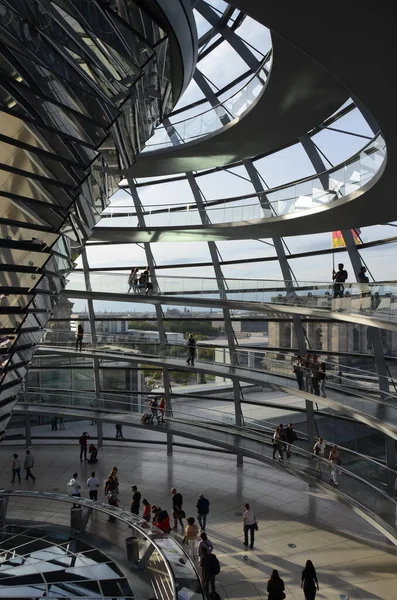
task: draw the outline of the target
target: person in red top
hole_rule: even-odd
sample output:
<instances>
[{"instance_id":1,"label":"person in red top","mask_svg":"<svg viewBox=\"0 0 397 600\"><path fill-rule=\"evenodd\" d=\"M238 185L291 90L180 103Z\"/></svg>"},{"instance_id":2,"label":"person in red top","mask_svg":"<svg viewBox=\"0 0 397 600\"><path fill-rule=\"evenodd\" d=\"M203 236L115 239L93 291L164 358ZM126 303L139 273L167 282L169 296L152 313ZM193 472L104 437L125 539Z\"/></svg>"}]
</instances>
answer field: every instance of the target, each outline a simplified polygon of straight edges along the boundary
<instances>
[{"instance_id":1,"label":"person in red top","mask_svg":"<svg viewBox=\"0 0 397 600\"><path fill-rule=\"evenodd\" d=\"M167 511L163 510L159 507L152 507L153 513L154 514L153 519L153 525L165 533L169 533L171 528L170 527L170 518Z\"/></svg>"},{"instance_id":2,"label":"person in red top","mask_svg":"<svg viewBox=\"0 0 397 600\"><path fill-rule=\"evenodd\" d=\"M87 443L90 436L87 432L84 432L80 438L79 437L80 451L80 461L83 461L83 453L84 455L84 460L87 461Z\"/></svg>"}]
</instances>

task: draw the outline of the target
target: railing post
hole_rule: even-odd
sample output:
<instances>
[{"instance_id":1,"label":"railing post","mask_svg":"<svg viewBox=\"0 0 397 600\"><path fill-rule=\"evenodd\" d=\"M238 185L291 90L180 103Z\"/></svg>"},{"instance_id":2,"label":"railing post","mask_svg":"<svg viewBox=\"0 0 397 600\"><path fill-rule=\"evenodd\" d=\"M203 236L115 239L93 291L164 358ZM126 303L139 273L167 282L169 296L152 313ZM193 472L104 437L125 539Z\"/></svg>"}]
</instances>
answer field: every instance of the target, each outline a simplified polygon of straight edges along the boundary
<instances>
[{"instance_id":1,"label":"railing post","mask_svg":"<svg viewBox=\"0 0 397 600\"><path fill-rule=\"evenodd\" d=\"M0 526L2 527L5 525L7 512L9 497L10 496L1 496L0 499Z\"/></svg>"},{"instance_id":2,"label":"railing post","mask_svg":"<svg viewBox=\"0 0 397 600\"><path fill-rule=\"evenodd\" d=\"M30 448L32 444L31 435L31 417L29 414L25 415L25 442L26 450Z\"/></svg>"}]
</instances>

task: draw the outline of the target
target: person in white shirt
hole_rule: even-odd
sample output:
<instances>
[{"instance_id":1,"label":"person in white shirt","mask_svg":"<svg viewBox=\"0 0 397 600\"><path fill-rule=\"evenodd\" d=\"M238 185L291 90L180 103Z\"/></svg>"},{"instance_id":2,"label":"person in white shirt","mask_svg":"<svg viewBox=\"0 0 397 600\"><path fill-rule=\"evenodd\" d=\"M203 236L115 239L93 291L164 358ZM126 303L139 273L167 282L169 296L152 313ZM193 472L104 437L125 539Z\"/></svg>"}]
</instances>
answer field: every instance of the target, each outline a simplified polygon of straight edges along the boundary
<instances>
[{"instance_id":1,"label":"person in white shirt","mask_svg":"<svg viewBox=\"0 0 397 600\"><path fill-rule=\"evenodd\" d=\"M68 483L68 491L69 495L71 495L75 497L81 497L80 488L81 490L80 482L79 484L78 477L78 473L74 473L73 476ZM80 505L74 505L74 507L78 506Z\"/></svg>"},{"instance_id":2,"label":"person in white shirt","mask_svg":"<svg viewBox=\"0 0 397 600\"><path fill-rule=\"evenodd\" d=\"M320 474L321 472L321 468L325 453L325 449L326 445L322 437L320 437L318 441L314 444L313 451L313 452L318 458L318 463L316 469Z\"/></svg>"},{"instance_id":3,"label":"person in white shirt","mask_svg":"<svg viewBox=\"0 0 397 600\"><path fill-rule=\"evenodd\" d=\"M244 546L248 546L248 532L250 532L250 549L253 549L254 543L254 539L255 531L257 528L257 524L255 515L253 510L251 509L249 504L245 504L244 508L243 519L244 542Z\"/></svg>"},{"instance_id":4,"label":"person in white shirt","mask_svg":"<svg viewBox=\"0 0 397 600\"><path fill-rule=\"evenodd\" d=\"M96 478L95 473L95 472L91 472L91 476L87 481L87 486L89 490L89 495L90 499L95 501L97 500L98 490L100 486L100 481Z\"/></svg>"}]
</instances>

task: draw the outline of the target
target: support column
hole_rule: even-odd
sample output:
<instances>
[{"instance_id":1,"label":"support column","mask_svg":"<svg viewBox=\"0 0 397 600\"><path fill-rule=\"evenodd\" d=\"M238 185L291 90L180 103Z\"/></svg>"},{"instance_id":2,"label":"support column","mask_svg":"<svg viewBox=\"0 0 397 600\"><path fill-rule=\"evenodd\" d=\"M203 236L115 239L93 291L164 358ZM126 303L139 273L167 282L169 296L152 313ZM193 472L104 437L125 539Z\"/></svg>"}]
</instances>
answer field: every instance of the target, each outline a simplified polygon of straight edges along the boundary
<instances>
[{"instance_id":1,"label":"support column","mask_svg":"<svg viewBox=\"0 0 397 600\"><path fill-rule=\"evenodd\" d=\"M166 358L169 347L164 324L162 307L156 303L155 307L159 336L159 356ZM131 195L137 215L138 223L140 227L146 227L143 207L135 186L133 179L128 179L128 183ZM169 371L167 367L163 367L163 375L164 395L166 403L166 415L172 417L171 386L170 382ZM160 292L156 274L154 257L151 250L150 243L145 243L144 247L147 263L150 270L151 281ZM171 455L173 451L173 435L167 433L167 454Z\"/></svg>"},{"instance_id":2,"label":"support column","mask_svg":"<svg viewBox=\"0 0 397 600\"><path fill-rule=\"evenodd\" d=\"M207 242L218 286L218 291L221 299L227 299L227 289L219 258L218 250L215 242L211 241ZM230 359L231 366L238 366L239 362L236 347L236 341L229 308L223 308L223 315ZM193 174L190 172L186 174L187 180L190 186L203 224L208 224L210 220L207 214L200 189ZM244 424L241 401L242 392L238 380L232 379L235 420L235 425L241 428ZM237 466L243 466L243 454L237 451Z\"/></svg>"},{"instance_id":3,"label":"support column","mask_svg":"<svg viewBox=\"0 0 397 600\"><path fill-rule=\"evenodd\" d=\"M389 374L386 361L384 356L381 331L378 327L368 327L368 338L372 346L375 365L377 373L380 392L380 399L384 401L389 391ZM341 230L349 256L355 275L355 280L360 271L362 264L361 258L358 250L351 229L347 230ZM386 463L388 467L394 470L396 469L396 443L395 439L385 435L385 447ZM389 474L387 484L387 490L389 494L394 496L394 488L395 478L393 474ZM379 405L379 413L382 411L382 405ZM381 419L381 414L378 415Z\"/></svg>"},{"instance_id":4,"label":"support column","mask_svg":"<svg viewBox=\"0 0 397 600\"><path fill-rule=\"evenodd\" d=\"M26 450L30 448L32 444L31 433L31 415L27 414L26 416L25 414L25 442Z\"/></svg>"},{"instance_id":5,"label":"support column","mask_svg":"<svg viewBox=\"0 0 397 600\"><path fill-rule=\"evenodd\" d=\"M292 272L290 268L282 239L278 237L273 237L272 240L279 262L287 293L287 296L294 297L295 291ZM267 198L265 191L257 171L251 160L245 160L243 163L258 196L262 209L267 210L271 210L271 205ZM304 356L307 351L307 344L305 332L300 315L293 315L292 319L297 340L298 347L300 356ZM307 432L309 436L316 437L317 435L314 412L314 403L310 400L305 398L305 404L307 424Z\"/></svg>"},{"instance_id":6,"label":"support column","mask_svg":"<svg viewBox=\"0 0 397 600\"><path fill-rule=\"evenodd\" d=\"M97 411L102 408L100 373L99 375L100 365L99 359L94 357L93 360L93 376L95 400L94 401L94 406ZM96 323L94 305L92 298L88 298L87 303L89 320L91 332L92 346L95 350L97 344ZM82 259L86 289L87 291L92 292L88 259L87 257L86 248L84 248L82 252ZM97 428L97 440L98 448L103 448L103 423L95 419Z\"/></svg>"}]
</instances>

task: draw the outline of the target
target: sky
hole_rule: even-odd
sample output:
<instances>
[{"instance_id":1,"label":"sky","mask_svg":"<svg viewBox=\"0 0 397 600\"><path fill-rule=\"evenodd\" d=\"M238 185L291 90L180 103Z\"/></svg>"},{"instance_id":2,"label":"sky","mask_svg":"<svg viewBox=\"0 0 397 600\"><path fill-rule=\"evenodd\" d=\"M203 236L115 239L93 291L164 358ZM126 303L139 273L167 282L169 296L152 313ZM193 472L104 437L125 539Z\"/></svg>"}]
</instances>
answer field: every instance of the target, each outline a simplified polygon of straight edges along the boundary
<instances>
[{"instance_id":1,"label":"sky","mask_svg":"<svg viewBox=\"0 0 397 600\"><path fill-rule=\"evenodd\" d=\"M332 126L336 129L348 132L324 130L312 137L322 155L327 167L336 166L357 153L366 145L372 133L360 112L356 108ZM178 277L214 277L213 267L193 267L194 262L212 262L207 242L164 242L151 245L156 264L171 268L159 271L160 276L170 275ZM255 161L255 165L265 187L272 188L316 173L300 142L290 147ZM215 91L232 82L249 68L225 39L217 48L197 64ZM240 166L200 176L196 179L205 200L221 199L254 193L253 187L244 168ZM100 246L89 244L87 251L90 267L109 269L123 266L127 269L146 263L145 252L141 245L133 244ZM187 180L169 181L155 185L143 185L138 188L141 201L147 210L161 206L194 204L194 199ZM222 260L274 256L275 252L270 239L216 242ZM290 265L297 281L330 281L332 260L330 255L306 259L292 259ZM222 269L225 277L241 279L282 279L278 261L226 266ZM362 250L362 257L376 281L394 278L389 266L391 258L395 256L395 243L377 248ZM268 30L247 17L237 32L245 44L249 44L256 58L260 58L271 48L271 36ZM289 253L303 252L331 247L331 232L321 234L284 238ZM366 242L395 235L396 229L391 226L378 226L363 228L361 238ZM204 96L193 81L175 107L179 110ZM132 200L126 191L120 190L112 197L110 208L128 205L132 206ZM212 212L213 221L236 220L237 210L232 218L223 209ZM200 36L207 31L210 26L195 9L196 22ZM180 120L208 109L208 103L180 114L176 119ZM69 289L82 284L81 274L71 273ZM207 3L222 11L226 5L222 0L212 0ZM150 221L154 225L166 224L167 214ZM344 253L338 256L337 262L344 262L349 270L349 259ZM76 301L75 310L83 309L86 301ZM161 132L155 135L148 143L165 138ZM286 203L276 203L275 207L279 215ZM252 205L258 201L254 198L243 201L245 205ZM186 263L189 268L177 269L172 265ZM254 219L258 209L255 205L252 215ZM306 187L296 194L307 194ZM148 180L139 179L136 183L143 184ZM241 83L229 93L241 88ZM112 302L112 309L117 310L116 304ZM108 285L103 278L103 287ZM79 259L78 268L82 266Z\"/></svg>"}]
</instances>

